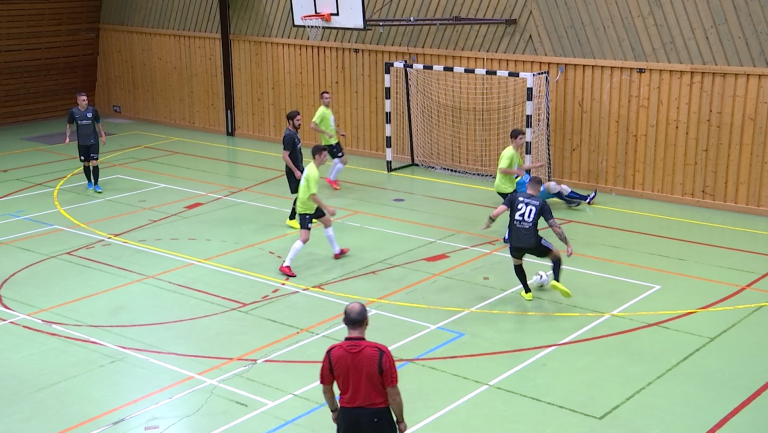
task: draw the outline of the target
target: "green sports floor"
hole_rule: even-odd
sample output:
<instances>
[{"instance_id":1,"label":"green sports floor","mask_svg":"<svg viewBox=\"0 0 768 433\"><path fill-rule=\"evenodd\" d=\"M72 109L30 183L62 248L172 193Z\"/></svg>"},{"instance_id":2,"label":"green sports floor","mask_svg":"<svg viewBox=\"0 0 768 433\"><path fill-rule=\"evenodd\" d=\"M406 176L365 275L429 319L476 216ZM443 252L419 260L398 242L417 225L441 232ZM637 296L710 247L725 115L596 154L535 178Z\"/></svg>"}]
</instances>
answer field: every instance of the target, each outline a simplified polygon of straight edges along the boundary
<instances>
[{"instance_id":1,"label":"green sports floor","mask_svg":"<svg viewBox=\"0 0 768 433\"><path fill-rule=\"evenodd\" d=\"M298 277L287 282L277 269L299 232L284 225L291 203L279 145L136 122L104 121L109 137L101 155L101 195L86 189L75 145L43 145L24 138L64 132L63 119L0 128L0 431L28 433L67 432L290 433L335 431L317 382L324 349L346 335L339 317L346 303L359 299L373 309L368 338L388 345L397 359L409 431L428 433L492 432L625 433L765 432L768 405L768 263L768 219L600 193L594 205L570 209L555 199L550 205L573 244L575 255L565 260L562 281L574 294L568 299L549 289L534 289L534 302L524 301L502 238L504 222L482 232L485 217L500 201L487 182L440 175L417 167L387 175L383 161L350 155L350 165L340 174L340 192L321 182L320 196L339 211L333 224L340 245L352 251L336 262L326 239L318 229L292 264ZM538 259L525 262L529 278L550 265ZM544 235L561 247L549 230Z\"/></svg>"}]
</instances>

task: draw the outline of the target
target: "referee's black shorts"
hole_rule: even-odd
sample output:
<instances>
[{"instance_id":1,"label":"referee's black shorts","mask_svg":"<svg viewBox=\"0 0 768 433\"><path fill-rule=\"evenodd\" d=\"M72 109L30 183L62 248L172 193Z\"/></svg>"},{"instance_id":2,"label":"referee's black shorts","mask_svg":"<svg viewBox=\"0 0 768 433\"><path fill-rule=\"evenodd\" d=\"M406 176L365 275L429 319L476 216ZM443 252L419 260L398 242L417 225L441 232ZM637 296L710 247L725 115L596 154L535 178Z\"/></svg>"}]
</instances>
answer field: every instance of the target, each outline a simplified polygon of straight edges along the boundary
<instances>
[{"instance_id":1,"label":"referee's black shorts","mask_svg":"<svg viewBox=\"0 0 768 433\"><path fill-rule=\"evenodd\" d=\"M340 407L337 418L337 433L397 433L398 429L391 411L390 407L378 408L356 408Z\"/></svg>"},{"instance_id":2,"label":"referee's black shorts","mask_svg":"<svg viewBox=\"0 0 768 433\"><path fill-rule=\"evenodd\" d=\"M299 189L300 179L297 179L294 173L290 168L286 166L285 168L286 176L290 190L291 194L297 194ZM299 171L303 173L303 167L297 167Z\"/></svg>"}]
</instances>

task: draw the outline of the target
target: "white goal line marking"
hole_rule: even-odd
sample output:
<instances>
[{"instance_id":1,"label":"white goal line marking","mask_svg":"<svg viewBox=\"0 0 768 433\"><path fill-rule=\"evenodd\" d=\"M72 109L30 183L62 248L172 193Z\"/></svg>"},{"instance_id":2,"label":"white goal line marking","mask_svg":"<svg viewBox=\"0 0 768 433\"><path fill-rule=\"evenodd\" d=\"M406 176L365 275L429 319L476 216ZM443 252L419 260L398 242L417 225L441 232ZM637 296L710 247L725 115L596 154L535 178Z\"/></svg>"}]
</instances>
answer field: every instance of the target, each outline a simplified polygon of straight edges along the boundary
<instances>
[{"instance_id":1,"label":"white goal line marking","mask_svg":"<svg viewBox=\"0 0 768 433\"><path fill-rule=\"evenodd\" d=\"M47 192L51 192L55 189L53 188L32 192L16 195L11 196L0 199L2 201L23 197L37 194ZM63 188L68 188L81 185L84 185L88 182L80 182L73 184L60 187ZM111 176L104 177L100 180L105 180L116 177L116 174ZM38 186L44 186L43 184Z\"/></svg>"},{"instance_id":2,"label":"white goal line marking","mask_svg":"<svg viewBox=\"0 0 768 433\"><path fill-rule=\"evenodd\" d=\"M42 320L1 307L0 310L15 315L19 319L25 319L30 320L42 325L48 326L61 331L90 341L99 345L123 352L129 355L177 372L203 381L207 384L213 384L241 395L261 402L267 404L273 403L271 401L251 394L199 375L132 351L114 345L62 327L57 325L48 323Z\"/></svg>"},{"instance_id":3,"label":"white goal line marking","mask_svg":"<svg viewBox=\"0 0 768 433\"><path fill-rule=\"evenodd\" d=\"M421 422L408 429L408 432L414 432L425 426L441 416L474 397L509 376L521 370L532 363L555 350L561 346L553 346L541 352L524 362L502 374L476 390L468 394L452 404ZM600 318L569 336L559 342L558 344L563 344L573 339L611 317L612 316L605 316ZM661 288L661 286L655 286L641 295L613 311L612 314L618 313Z\"/></svg>"},{"instance_id":4,"label":"white goal line marking","mask_svg":"<svg viewBox=\"0 0 768 433\"><path fill-rule=\"evenodd\" d=\"M147 183L197 194L204 195L254 206L283 211L284 212L290 210L264 204L237 199L175 186L130 177L121 175L116 176L134 181ZM490 250L454 243L408 234L350 222L346 220L342 220L333 222L361 227L393 234L427 241L487 253L491 252ZM603 277L642 285L650 287L656 287L655 284L648 283L602 273L566 266L562 266L562 268ZM525 258L526 261L542 264L549 264L551 263L535 259ZM495 252L494 255L509 257L507 253Z\"/></svg>"},{"instance_id":5,"label":"white goal line marking","mask_svg":"<svg viewBox=\"0 0 768 433\"><path fill-rule=\"evenodd\" d=\"M69 209L101 202L127 196L138 194L149 191L157 189L163 188L163 186L156 186L154 187L145 189L108 197L101 199L94 200L78 204L67 206L61 209ZM0 221L0 224L16 221L22 220L59 211L59 209L54 209L52 210L46 211L28 215L19 215L10 219Z\"/></svg>"}]
</instances>

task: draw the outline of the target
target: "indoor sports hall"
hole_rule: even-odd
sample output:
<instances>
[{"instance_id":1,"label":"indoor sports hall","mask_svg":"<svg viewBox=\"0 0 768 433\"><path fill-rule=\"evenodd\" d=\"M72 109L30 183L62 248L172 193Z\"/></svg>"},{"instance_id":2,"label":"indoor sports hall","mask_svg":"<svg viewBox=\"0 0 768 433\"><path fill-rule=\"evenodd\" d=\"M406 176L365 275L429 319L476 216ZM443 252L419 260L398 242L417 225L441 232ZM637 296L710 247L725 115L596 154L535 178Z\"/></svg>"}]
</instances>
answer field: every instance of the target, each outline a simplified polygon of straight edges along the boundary
<instances>
[{"instance_id":1,"label":"indoor sports hall","mask_svg":"<svg viewBox=\"0 0 768 433\"><path fill-rule=\"evenodd\" d=\"M318 379L325 349L347 336L341 313L350 301L369 307L368 339L388 346L395 358L409 432L755 433L764 431L768 402L768 133L768 45L743 41L768 24L768 6L744 1L677 5L640 0L614 5L600 0L451 2L281 0L51 1L0 4L1 90L15 102L0 101L0 384L0 432L335 433ZM484 230L489 214L503 202L494 188L498 160L514 127L525 131L525 162L541 163L530 174L597 198L573 207L554 197L546 201L573 247L572 257L543 219L538 232L564 254L561 280L573 297L532 282L539 270L553 278L550 260L529 255L523 260L534 300L523 299L504 236L512 211ZM318 221L292 267L298 276L289 279L278 270L301 231L285 224L295 197L289 192L281 143L289 110L301 110L303 158L308 165L320 135L309 127L324 90L329 91L348 162L338 177L338 191L327 183L332 160L321 166L317 195L337 212L332 218L336 240L350 252L337 261ZM105 135L98 151L101 193L88 188L74 126L65 145L68 112L80 91L98 111ZM685 48L686 37L711 40L709 48ZM728 22L707 39L708 24ZM675 14L679 31L660 20Z\"/></svg>"}]
</instances>

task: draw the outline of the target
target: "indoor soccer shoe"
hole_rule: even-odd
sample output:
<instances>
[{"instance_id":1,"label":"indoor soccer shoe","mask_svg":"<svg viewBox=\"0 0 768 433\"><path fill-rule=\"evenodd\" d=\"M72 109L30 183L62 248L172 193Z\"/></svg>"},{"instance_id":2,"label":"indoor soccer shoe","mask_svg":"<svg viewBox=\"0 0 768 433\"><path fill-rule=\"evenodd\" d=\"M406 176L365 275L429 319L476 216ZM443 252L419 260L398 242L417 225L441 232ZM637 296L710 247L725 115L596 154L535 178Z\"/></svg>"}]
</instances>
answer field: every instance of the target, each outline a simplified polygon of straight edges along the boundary
<instances>
[{"instance_id":1,"label":"indoor soccer shoe","mask_svg":"<svg viewBox=\"0 0 768 433\"><path fill-rule=\"evenodd\" d=\"M92 182L88 182L87 185L87 189L89 190L93 189L93 184Z\"/></svg>"},{"instance_id":2,"label":"indoor soccer shoe","mask_svg":"<svg viewBox=\"0 0 768 433\"><path fill-rule=\"evenodd\" d=\"M297 220L292 220L288 219L287 221L286 219L286 224L290 227L296 229L300 229L300 226Z\"/></svg>"},{"instance_id":3,"label":"indoor soccer shoe","mask_svg":"<svg viewBox=\"0 0 768 433\"><path fill-rule=\"evenodd\" d=\"M289 277L296 277L296 275L292 270L290 266L281 265L279 269L280 272Z\"/></svg>"},{"instance_id":4,"label":"indoor soccer shoe","mask_svg":"<svg viewBox=\"0 0 768 433\"><path fill-rule=\"evenodd\" d=\"M338 185L338 181L332 180L328 178L326 178L326 181L333 189L338 190L340 189L340 186Z\"/></svg>"},{"instance_id":5,"label":"indoor soccer shoe","mask_svg":"<svg viewBox=\"0 0 768 433\"><path fill-rule=\"evenodd\" d=\"M587 204L592 205L594 200L595 199L598 192L599 191L595 190L589 195L586 201Z\"/></svg>"},{"instance_id":6,"label":"indoor soccer shoe","mask_svg":"<svg viewBox=\"0 0 768 433\"><path fill-rule=\"evenodd\" d=\"M563 297L570 298L572 295L570 291L564 286L560 283L556 281L551 281L549 285L552 288L560 292Z\"/></svg>"},{"instance_id":7,"label":"indoor soccer shoe","mask_svg":"<svg viewBox=\"0 0 768 433\"><path fill-rule=\"evenodd\" d=\"M533 294L534 293L530 292L521 291L520 294L524 299L528 301L532 301L533 299Z\"/></svg>"},{"instance_id":8,"label":"indoor soccer shoe","mask_svg":"<svg viewBox=\"0 0 768 433\"><path fill-rule=\"evenodd\" d=\"M334 254L334 259L339 259L345 255L349 252L349 249L347 248L342 248L339 253Z\"/></svg>"},{"instance_id":9,"label":"indoor soccer shoe","mask_svg":"<svg viewBox=\"0 0 768 433\"><path fill-rule=\"evenodd\" d=\"M101 187L98 185L94 185L94 191L98 193L101 193L102 191Z\"/></svg>"}]
</instances>

